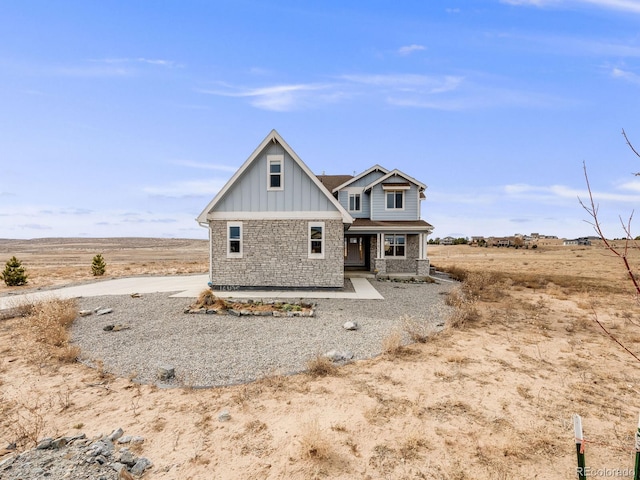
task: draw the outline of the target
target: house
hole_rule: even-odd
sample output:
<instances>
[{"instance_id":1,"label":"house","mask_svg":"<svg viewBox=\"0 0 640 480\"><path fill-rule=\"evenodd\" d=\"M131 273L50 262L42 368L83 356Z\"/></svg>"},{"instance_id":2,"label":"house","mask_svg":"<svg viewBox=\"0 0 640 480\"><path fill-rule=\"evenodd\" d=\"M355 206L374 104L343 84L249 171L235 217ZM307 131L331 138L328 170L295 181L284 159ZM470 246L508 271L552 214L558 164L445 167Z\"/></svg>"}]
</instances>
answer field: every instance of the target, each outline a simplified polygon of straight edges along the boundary
<instances>
[{"instance_id":1,"label":"house","mask_svg":"<svg viewBox=\"0 0 640 480\"><path fill-rule=\"evenodd\" d=\"M398 170L389 170L377 165L356 176L346 175L315 175L276 131L272 130L196 219L199 224L209 229L210 247L210 281L214 289L259 288L343 288L345 269L358 269L382 274L403 273L428 276L429 264L426 249L426 237L434 228L420 218L426 185Z\"/></svg>"},{"instance_id":2,"label":"house","mask_svg":"<svg viewBox=\"0 0 640 480\"><path fill-rule=\"evenodd\" d=\"M591 240L587 237L579 237L581 238L564 240L563 243L564 246L573 245L587 246L591 246Z\"/></svg>"}]
</instances>

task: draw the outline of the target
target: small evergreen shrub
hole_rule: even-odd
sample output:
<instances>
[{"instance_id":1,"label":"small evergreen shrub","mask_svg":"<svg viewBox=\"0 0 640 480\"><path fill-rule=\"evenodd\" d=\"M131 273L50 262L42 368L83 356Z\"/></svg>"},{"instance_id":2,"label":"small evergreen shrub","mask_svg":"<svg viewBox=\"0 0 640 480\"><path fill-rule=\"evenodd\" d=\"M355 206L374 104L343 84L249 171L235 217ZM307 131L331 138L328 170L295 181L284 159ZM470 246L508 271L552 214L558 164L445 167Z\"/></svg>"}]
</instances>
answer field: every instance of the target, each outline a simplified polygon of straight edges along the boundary
<instances>
[{"instance_id":1,"label":"small evergreen shrub","mask_svg":"<svg viewBox=\"0 0 640 480\"><path fill-rule=\"evenodd\" d=\"M95 276L101 276L105 274L106 268L106 264L101 254L98 254L93 257L91 268L92 274Z\"/></svg>"},{"instance_id":2,"label":"small evergreen shrub","mask_svg":"<svg viewBox=\"0 0 640 480\"><path fill-rule=\"evenodd\" d=\"M0 276L7 286L19 286L27 284L27 275L24 268L19 260L13 255L6 263L5 269Z\"/></svg>"}]
</instances>

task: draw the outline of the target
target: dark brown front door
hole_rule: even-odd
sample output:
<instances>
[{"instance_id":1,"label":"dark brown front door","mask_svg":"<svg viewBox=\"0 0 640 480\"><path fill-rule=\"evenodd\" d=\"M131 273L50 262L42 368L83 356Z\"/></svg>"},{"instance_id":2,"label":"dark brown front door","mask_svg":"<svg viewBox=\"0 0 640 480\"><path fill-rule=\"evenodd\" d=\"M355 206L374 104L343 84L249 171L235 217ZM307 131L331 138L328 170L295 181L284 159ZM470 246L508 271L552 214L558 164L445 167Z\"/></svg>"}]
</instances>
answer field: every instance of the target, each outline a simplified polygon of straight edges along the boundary
<instances>
[{"instance_id":1,"label":"dark brown front door","mask_svg":"<svg viewBox=\"0 0 640 480\"><path fill-rule=\"evenodd\" d=\"M365 237L361 236L345 236L345 258L344 265L350 267L366 267L366 255L367 257Z\"/></svg>"}]
</instances>

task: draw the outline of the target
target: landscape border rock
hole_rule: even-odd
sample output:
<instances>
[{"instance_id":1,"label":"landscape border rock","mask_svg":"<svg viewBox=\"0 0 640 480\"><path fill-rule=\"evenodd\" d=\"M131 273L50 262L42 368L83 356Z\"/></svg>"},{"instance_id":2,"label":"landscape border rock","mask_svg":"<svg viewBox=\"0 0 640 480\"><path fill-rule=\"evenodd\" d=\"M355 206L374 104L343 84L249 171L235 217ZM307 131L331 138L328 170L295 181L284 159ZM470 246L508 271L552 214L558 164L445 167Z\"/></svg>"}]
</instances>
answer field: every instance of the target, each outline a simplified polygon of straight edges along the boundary
<instances>
[{"instance_id":1,"label":"landscape border rock","mask_svg":"<svg viewBox=\"0 0 640 480\"><path fill-rule=\"evenodd\" d=\"M149 459L135 455L126 447L117 447L114 441L121 439L116 443L121 443L123 430L119 427L109 435L88 439L85 434L65 437L41 439L35 448L8 456L0 461L0 477L4 480L12 480L47 477L52 478L91 478L108 480L141 477L153 464ZM142 443L145 438L128 436L130 443Z\"/></svg>"},{"instance_id":2,"label":"landscape border rock","mask_svg":"<svg viewBox=\"0 0 640 480\"><path fill-rule=\"evenodd\" d=\"M184 309L184 314L190 314L226 315L241 316L262 316L285 317L316 317L317 303L299 302L264 301L229 299L227 304L233 304L235 308L215 308L204 306L200 307L196 306L190 306ZM272 307L274 310L263 309L261 310L251 309L256 306L267 307ZM238 305L247 307L245 308L237 308Z\"/></svg>"}]
</instances>

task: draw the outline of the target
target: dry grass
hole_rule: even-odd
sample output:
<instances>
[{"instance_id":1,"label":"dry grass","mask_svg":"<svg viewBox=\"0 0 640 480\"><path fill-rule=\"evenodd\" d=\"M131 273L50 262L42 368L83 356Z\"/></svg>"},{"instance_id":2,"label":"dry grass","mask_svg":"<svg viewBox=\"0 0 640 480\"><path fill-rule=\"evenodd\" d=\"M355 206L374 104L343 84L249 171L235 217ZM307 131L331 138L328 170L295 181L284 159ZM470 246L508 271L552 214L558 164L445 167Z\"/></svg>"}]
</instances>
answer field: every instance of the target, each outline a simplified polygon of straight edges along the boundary
<instances>
[{"instance_id":1,"label":"dry grass","mask_svg":"<svg viewBox=\"0 0 640 480\"><path fill-rule=\"evenodd\" d=\"M93 372L87 372L82 365L63 365L46 375L25 360L16 344L33 348L36 343L13 327L26 319L11 319L0 323L0 442L20 436L24 444L33 444L29 437L69 434L68 429L84 423L83 431L91 435L114 428L114 423L144 426L145 446L144 455L160 464L171 465L170 478L210 479L212 468L223 478L337 478L451 479L566 478L575 474L575 446L570 415L580 413L591 443L588 447L589 465L616 468L631 468L640 379L636 362L600 332L592 317L595 307L600 320L635 351L640 352L640 308L623 288L619 265L608 266L602 251L585 249L579 251L541 247L535 251L457 247L429 248L432 262L455 264L467 281L447 301L456 306L472 305L477 315L463 318L458 329L449 329L405 349L413 355L399 354L353 363L337 375L271 375L251 384L208 390L190 389L169 391L141 386L138 393L124 378L96 386ZM398 333L407 341L418 328L422 312L416 312ZM229 406L233 421L221 424L208 414ZM596 281L606 285L592 290L584 289ZM474 278L473 272L488 273ZM304 419L322 420L306 424ZM40 399L37 406L29 399Z\"/></svg>"},{"instance_id":2,"label":"dry grass","mask_svg":"<svg viewBox=\"0 0 640 480\"><path fill-rule=\"evenodd\" d=\"M394 358L400 356L405 352L405 348L403 344L402 334L399 330L393 329L387 336L383 338L382 343L382 349L383 355L390 358Z\"/></svg>"},{"instance_id":3,"label":"dry grass","mask_svg":"<svg viewBox=\"0 0 640 480\"><path fill-rule=\"evenodd\" d=\"M70 344L69 328L78 315L77 303L75 299L64 299L52 298L34 303L28 307L30 312L24 319L22 325L25 332L40 348L33 350L39 353L39 357L49 356L65 363L75 362L80 352L78 347ZM38 358L39 363L44 359Z\"/></svg>"},{"instance_id":4,"label":"dry grass","mask_svg":"<svg viewBox=\"0 0 640 480\"><path fill-rule=\"evenodd\" d=\"M317 419L303 425L299 440L300 444L300 455L302 459L318 462L328 461L334 454L334 450L331 442L326 436L325 432L320 427Z\"/></svg>"},{"instance_id":5,"label":"dry grass","mask_svg":"<svg viewBox=\"0 0 640 480\"><path fill-rule=\"evenodd\" d=\"M319 354L314 357L310 359L306 362L307 373L313 377L323 377L331 375L336 375L338 372L338 367L332 362L333 361L326 356Z\"/></svg>"},{"instance_id":6,"label":"dry grass","mask_svg":"<svg viewBox=\"0 0 640 480\"><path fill-rule=\"evenodd\" d=\"M419 320L409 315L405 315L401 317L400 322L403 329L414 343L425 343L436 334L437 330L435 329L434 325L426 320Z\"/></svg>"}]
</instances>

